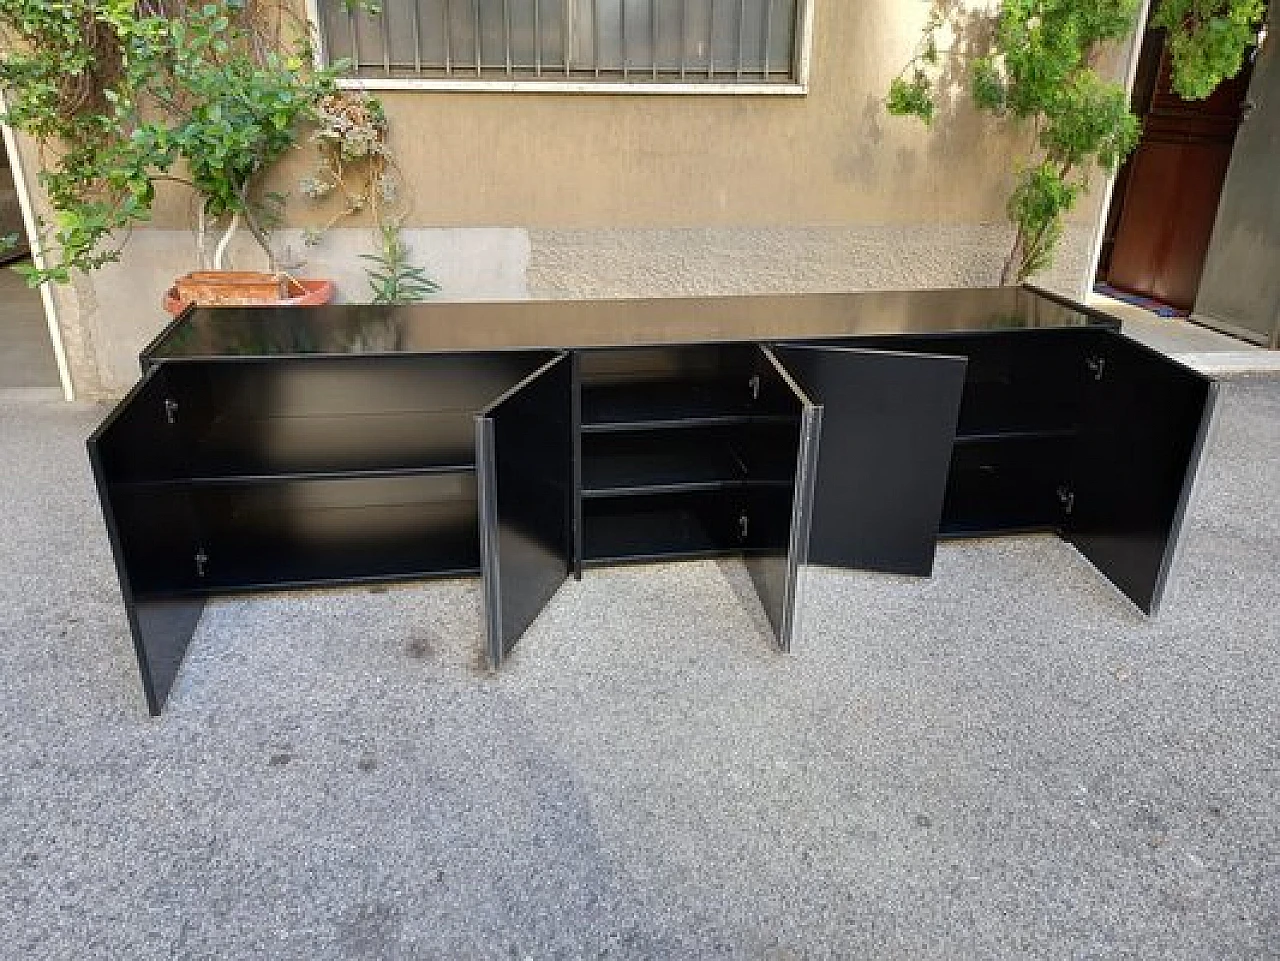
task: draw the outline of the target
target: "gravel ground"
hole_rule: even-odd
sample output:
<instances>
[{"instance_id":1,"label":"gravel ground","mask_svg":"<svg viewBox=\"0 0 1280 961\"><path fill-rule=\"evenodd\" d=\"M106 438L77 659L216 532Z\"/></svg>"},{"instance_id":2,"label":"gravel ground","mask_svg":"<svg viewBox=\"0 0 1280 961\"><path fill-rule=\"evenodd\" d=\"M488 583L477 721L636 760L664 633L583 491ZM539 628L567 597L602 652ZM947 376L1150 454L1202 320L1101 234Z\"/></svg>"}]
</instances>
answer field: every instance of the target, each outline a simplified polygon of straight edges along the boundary
<instances>
[{"instance_id":1,"label":"gravel ground","mask_svg":"<svg viewBox=\"0 0 1280 961\"><path fill-rule=\"evenodd\" d=\"M943 545L932 581L819 570L795 655L773 653L735 565L708 562L599 571L564 587L497 678L482 671L478 583L471 581L225 600L210 604L163 718L147 718L82 445L101 409L26 402L0 405L0 958L24 959L282 958L471 959L627 958L856 959L1255 959L1280 957L1280 738L1275 711L1280 640L1280 378L1232 382L1178 572L1160 618L1146 622L1066 544L1046 536Z\"/></svg>"}]
</instances>

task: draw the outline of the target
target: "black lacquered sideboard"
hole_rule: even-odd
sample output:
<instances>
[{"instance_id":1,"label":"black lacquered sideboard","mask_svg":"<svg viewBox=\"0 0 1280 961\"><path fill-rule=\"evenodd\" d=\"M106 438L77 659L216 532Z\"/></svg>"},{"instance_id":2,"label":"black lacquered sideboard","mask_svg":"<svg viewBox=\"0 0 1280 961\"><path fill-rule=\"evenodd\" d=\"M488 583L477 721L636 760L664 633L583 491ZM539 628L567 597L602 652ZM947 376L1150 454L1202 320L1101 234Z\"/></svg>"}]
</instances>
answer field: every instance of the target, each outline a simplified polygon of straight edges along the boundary
<instances>
[{"instance_id":1,"label":"black lacquered sideboard","mask_svg":"<svg viewBox=\"0 0 1280 961\"><path fill-rule=\"evenodd\" d=\"M740 555L782 650L793 644L806 564L930 575L937 539L1051 531L1065 538L1140 609L1153 614L1164 591L1217 394L1213 381L1120 335L1116 320L1032 287L779 296L187 310L142 351L142 379L89 439L88 445L150 711L161 711L208 597L230 593L453 576L482 577L489 661L496 668L565 580L597 565Z\"/></svg>"}]
</instances>

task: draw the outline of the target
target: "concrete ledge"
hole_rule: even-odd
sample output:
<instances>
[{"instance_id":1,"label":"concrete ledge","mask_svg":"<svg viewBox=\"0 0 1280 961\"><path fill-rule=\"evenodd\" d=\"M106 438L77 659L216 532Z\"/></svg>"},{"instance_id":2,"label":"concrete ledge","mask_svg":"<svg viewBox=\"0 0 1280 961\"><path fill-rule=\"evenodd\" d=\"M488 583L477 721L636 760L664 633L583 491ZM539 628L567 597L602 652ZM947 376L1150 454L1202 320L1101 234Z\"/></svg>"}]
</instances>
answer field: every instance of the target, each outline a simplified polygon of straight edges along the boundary
<instances>
[{"instance_id":1,"label":"concrete ledge","mask_svg":"<svg viewBox=\"0 0 1280 961\"><path fill-rule=\"evenodd\" d=\"M1099 294L1091 294L1087 299L1088 304L1120 319L1125 335L1201 372L1213 376L1229 376L1253 374L1280 374L1280 351L1272 351L1187 321L1160 317L1142 308Z\"/></svg>"}]
</instances>

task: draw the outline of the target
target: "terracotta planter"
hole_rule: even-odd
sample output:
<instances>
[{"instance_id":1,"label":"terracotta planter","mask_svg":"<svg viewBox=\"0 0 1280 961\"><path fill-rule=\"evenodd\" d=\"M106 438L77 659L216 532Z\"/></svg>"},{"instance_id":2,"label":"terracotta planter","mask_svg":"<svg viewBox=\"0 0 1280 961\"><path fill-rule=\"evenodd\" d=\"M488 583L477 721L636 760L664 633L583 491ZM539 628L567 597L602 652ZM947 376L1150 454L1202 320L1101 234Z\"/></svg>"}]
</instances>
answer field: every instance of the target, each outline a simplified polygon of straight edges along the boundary
<instances>
[{"instance_id":1,"label":"terracotta planter","mask_svg":"<svg viewBox=\"0 0 1280 961\"><path fill-rule=\"evenodd\" d=\"M331 302L335 293L335 285L331 280L309 279L299 280L285 276L251 272L213 271L188 274L167 290L163 298L163 307L170 314L176 316L191 303L209 306L317 306Z\"/></svg>"}]
</instances>

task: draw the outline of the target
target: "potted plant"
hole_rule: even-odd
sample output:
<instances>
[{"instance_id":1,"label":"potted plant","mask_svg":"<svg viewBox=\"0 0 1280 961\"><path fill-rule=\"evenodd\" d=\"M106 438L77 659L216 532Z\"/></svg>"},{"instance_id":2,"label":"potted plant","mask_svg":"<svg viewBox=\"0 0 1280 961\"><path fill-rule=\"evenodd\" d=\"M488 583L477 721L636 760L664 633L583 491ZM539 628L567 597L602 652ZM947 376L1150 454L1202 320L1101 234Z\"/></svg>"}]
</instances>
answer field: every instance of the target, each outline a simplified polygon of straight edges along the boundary
<instances>
[{"instance_id":1,"label":"potted plant","mask_svg":"<svg viewBox=\"0 0 1280 961\"><path fill-rule=\"evenodd\" d=\"M73 270L90 270L118 259L131 227L149 221L158 185L169 181L193 190L199 270L179 280L165 301L172 310L188 297L212 302L255 300L322 303L333 294L332 283L299 281L280 271L268 235L284 198L259 193L260 176L295 144L343 66L315 68L305 25L292 19L287 0L227 0L199 3L176 0L148 7L79 0L52 6L41 0L0 0L0 30L5 48L0 78L9 106L6 121L35 138L42 147L41 181L54 213L40 240L46 256L46 268L24 267L29 284L70 281ZM269 269L264 274L226 273L228 246L240 230L247 230L265 252Z\"/></svg>"},{"instance_id":2,"label":"potted plant","mask_svg":"<svg viewBox=\"0 0 1280 961\"><path fill-rule=\"evenodd\" d=\"M374 227L376 252L360 255L370 265L366 270L374 304L403 304L421 301L441 289L421 268L411 264L400 228L408 214L407 192L402 189L401 174L387 143L387 119L380 100L357 91L338 91L322 97L314 112L315 129L311 136L319 156L313 172L299 182L300 193L316 204L326 204L334 211L322 227L307 232L306 241L310 246L322 242L324 231L344 218L367 215Z\"/></svg>"}]
</instances>

